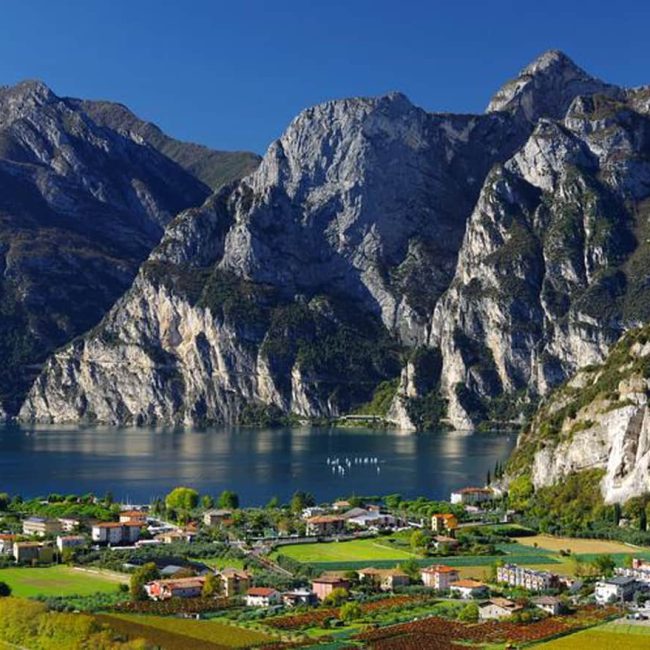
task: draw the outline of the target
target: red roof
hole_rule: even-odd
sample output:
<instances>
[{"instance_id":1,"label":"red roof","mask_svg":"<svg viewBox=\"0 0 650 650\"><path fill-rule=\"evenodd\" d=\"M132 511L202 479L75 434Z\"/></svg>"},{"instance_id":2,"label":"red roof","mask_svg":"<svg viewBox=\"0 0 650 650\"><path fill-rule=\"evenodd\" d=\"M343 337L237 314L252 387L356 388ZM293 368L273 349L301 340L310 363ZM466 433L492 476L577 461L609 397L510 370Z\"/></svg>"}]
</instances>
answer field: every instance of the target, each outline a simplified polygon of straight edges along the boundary
<instances>
[{"instance_id":1,"label":"red roof","mask_svg":"<svg viewBox=\"0 0 650 650\"><path fill-rule=\"evenodd\" d=\"M456 568L445 565L434 565L423 569L422 570L423 573L457 573L458 571Z\"/></svg>"},{"instance_id":2,"label":"red roof","mask_svg":"<svg viewBox=\"0 0 650 650\"><path fill-rule=\"evenodd\" d=\"M269 597L278 592L274 588L261 587L255 587L247 590L246 594L249 596L264 597Z\"/></svg>"},{"instance_id":3,"label":"red roof","mask_svg":"<svg viewBox=\"0 0 650 650\"><path fill-rule=\"evenodd\" d=\"M313 524L328 523L345 522L345 519L341 517L332 515L325 515L321 516L316 516L308 519L306 523Z\"/></svg>"},{"instance_id":4,"label":"red roof","mask_svg":"<svg viewBox=\"0 0 650 650\"><path fill-rule=\"evenodd\" d=\"M323 576L319 578L312 579L312 583L338 584L349 584L348 580L334 576Z\"/></svg>"},{"instance_id":5,"label":"red roof","mask_svg":"<svg viewBox=\"0 0 650 650\"><path fill-rule=\"evenodd\" d=\"M486 587L484 583L469 579L464 579L452 582L450 586L455 587L475 589Z\"/></svg>"}]
</instances>

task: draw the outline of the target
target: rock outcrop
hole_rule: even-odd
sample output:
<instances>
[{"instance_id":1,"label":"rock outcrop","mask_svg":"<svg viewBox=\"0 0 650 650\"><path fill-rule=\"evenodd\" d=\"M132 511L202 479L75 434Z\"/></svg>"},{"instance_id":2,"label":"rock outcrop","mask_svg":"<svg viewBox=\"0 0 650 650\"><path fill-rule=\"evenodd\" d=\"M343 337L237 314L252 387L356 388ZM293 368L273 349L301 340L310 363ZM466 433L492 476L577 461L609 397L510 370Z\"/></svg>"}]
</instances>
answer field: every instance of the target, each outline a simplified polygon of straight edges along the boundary
<instances>
[{"instance_id":1,"label":"rock outcrop","mask_svg":"<svg viewBox=\"0 0 650 650\"><path fill-rule=\"evenodd\" d=\"M483 420L518 422L542 396L584 364L601 361L615 339L648 317L647 230L650 191L647 89L623 90L591 78L562 54L549 51L498 92L485 115L430 114L412 105L403 95L329 102L303 112L268 150L256 172L213 195L202 208L179 214L142 268L134 285L96 329L51 357L20 411L24 419L64 421L151 422L243 421L288 414L323 418L374 407L373 391L398 386L386 415L405 429L424 427L445 417L452 425L470 427Z\"/></svg>"}]
</instances>

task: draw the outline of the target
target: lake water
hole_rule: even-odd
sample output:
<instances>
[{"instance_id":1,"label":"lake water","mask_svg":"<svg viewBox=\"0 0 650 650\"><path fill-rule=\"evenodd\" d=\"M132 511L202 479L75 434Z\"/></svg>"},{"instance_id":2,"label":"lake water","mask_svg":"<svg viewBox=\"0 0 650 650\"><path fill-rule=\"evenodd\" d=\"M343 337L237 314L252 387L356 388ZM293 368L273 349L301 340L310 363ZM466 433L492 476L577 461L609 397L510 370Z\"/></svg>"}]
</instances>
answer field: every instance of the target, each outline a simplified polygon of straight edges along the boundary
<instances>
[{"instance_id":1,"label":"lake water","mask_svg":"<svg viewBox=\"0 0 650 650\"><path fill-rule=\"evenodd\" d=\"M493 470L496 460L505 460L514 446L515 434L487 434L460 432L409 434L345 428L236 429L176 430L92 427L19 427L11 425L0 428L0 490L30 496L46 495L51 492L104 494L108 489L119 499L139 503L164 494L176 485L189 485L204 493L218 494L222 489L232 489L239 494L243 505L265 504L273 495L285 501L297 489L312 492L319 501L351 494L367 495L397 493L410 497L447 498L453 488L484 483L487 470ZM344 474L328 465L328 458L351 462ZM366 458L378 459L376 464L358 461Z\"/></svg>"}]
</instances>

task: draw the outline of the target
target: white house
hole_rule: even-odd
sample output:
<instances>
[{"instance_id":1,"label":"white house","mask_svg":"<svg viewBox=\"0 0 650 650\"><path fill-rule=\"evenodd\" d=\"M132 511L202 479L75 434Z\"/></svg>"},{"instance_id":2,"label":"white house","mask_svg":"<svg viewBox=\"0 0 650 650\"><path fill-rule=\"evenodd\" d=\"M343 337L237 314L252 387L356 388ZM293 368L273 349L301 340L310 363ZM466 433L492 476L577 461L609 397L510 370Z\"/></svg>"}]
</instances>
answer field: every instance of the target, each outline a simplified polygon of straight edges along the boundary
<instances>
[{"instance_id":1,"label":"white house","mask_svg":"<svg viewBox=\"0 0 650 650\"><path fill-rule=\"evenodd\" d=\"M57 536L56 541L56 545L61 553L65 548L81 548L86 546L86 539L84 536L76 535L70 535L66 536Z\"/></svg>"},{"instance_id":2,"label":"white house","mask_svg":"<svg viewBox=\"0 0 650 650\"><path fill-rule=\"evenodd\" d=\"M506 618L512 615L516 612L523 610L523 607L508 599L507 598L495 598L479 603L479 620L492 620Z\"/></svg>"},{"instance_id":3,"label":"white house","mask_svg":"<svg viewBox=\"0 0 650 650\"><path fill-rule=\"evenodd\" d=\"M93 542L104 544L128 544L135 543L139 538L141 525L137 524L113 522L104 522L92 525L91 534Z\"/></svg>"},{"instance_id":4,"label":"white house","mask_svg":"<svg viewBox=\"0 0 650 650\"><path fill-rule=\"evenodd\" d=\"M541 596L532 599L532 603L538 608L553 616L558 615L562 609L562 603L560 599L554 596Z\"/></svg>"},{"instance_id":5,"label":"white house","mask_svg":"<svg viewBox=\"0 0 650 650\"><path fill-rule=\"evenodd\" d=\"M450 496L450 500L452 504L472 505L476 505L492 499L494 495L493 491L489 488L467 487L456 491L452 492Z\"/></svg>"},{"instance_id":6,"label":"white house","mask_svg":"<svg viewBox=\"0 0 650 650\"><path fill-rule=\"evenodd\" d=\"M17 535L11 534L0 534L0 555L13 555L13 545L17 538Z\"/></svg>"},{"instance_id":7,"label":"white house","mask_svg":"<svg viewBox=\"0 0 650 650\"><path fill-rule=\"evenodd\" d=\"M597 603L601 605L617 602L629 601L637 588L638 584L634 577L628 576L617 576L613 578L597 582L595 586L595 590L594 594Z\"/></svg>"},{"instance_id":8,"label":"white house","mask_svg":"<svg viewBox=\"0 0 650 650\"><path fill-rule=\"evenodd\" d=\"M421 569L421 578L424 585L435 590L442 591L449 589L450 585L459 580L459 574L458 570L452 567L444 565L435 565Z\"/></svg>"},{"instance_id":9,"label":"white house","mask_svg":"<svg viewBox=\"0 0 650 650\"><path fill-rule=\"evenodd\" d=\"M483 583L469 579L453 581L449 586L450 591L459 595L461 599L481 598L486 596L489 591L488 587Z\"/></svg>"},{"instance_id":10,"label":"white house","mask_svg":"<svg viewBox=\"0 0 650 650\"><path fill-rule=\"evenodd\" d=\"M254 607L268 607L282 603L282 597L279 591L272 588L262 587L252 587L246 593L246 605Z\"/></svg>"}]
</instances>

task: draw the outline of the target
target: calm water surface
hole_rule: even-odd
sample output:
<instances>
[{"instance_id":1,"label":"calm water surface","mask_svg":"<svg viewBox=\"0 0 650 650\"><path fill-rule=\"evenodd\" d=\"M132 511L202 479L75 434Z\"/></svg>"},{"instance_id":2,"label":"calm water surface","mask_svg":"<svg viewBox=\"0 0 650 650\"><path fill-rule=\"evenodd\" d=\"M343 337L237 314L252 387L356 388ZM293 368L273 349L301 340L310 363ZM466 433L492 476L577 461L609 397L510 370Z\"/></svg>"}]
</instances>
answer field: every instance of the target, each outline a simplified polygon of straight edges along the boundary
<instances>
[{"instance_id":1,"label":"calm water surface","mask_svg":"<svg viewBox=\"0 0 650 650\"><path fill-rule=\"evenodd\" d=\"M286 501L296 489L311 491L319 501L353 493L362 495L396 493L411 497L423 495L432 498L446 497L453 488L485 482L486 471L508 456L515 443L515 434L486 434L459 432L404 434L345 428L237 429L175 430L90 427L24 427L8 426L0 428L0 490L32 497L53 492L102 494L109 490L118 498L137 503L165 493L177 485L190 485L205 493L217 493L226 488L238 492L244 505L263 504L275 495ZM338 457L342 462L348 457L353 465L344 474L334 473L326 461ZM354 458L377 458L377 464L354 464Z\"/></svg>"}]
</instances>

